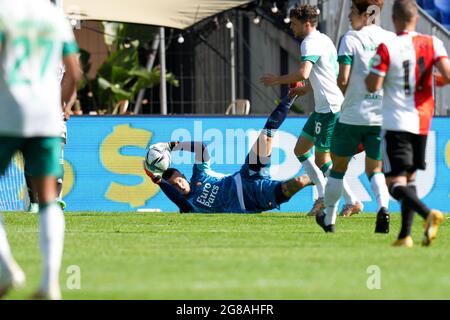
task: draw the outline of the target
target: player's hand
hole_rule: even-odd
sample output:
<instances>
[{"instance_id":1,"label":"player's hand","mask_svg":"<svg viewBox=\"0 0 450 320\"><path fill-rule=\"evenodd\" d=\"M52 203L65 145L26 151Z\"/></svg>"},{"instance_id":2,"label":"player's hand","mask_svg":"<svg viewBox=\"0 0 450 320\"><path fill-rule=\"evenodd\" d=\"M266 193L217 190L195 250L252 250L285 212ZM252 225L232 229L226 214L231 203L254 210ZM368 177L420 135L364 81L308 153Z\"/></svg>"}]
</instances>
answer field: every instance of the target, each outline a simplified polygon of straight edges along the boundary
<instances>
[{"instance_id":1,"label":"player's hand","mask_svg":"<svg viewBox=\"0 0 450 320\"><path fill-rule=\"evenodd\" d=\"M306 94L309 91L307 87L303 84L299 85L295 87L292 87L289 92L289 98L293 98L296 96L302 96Z\"/></svg>"},{"instance_id":2,"label":"player's hand","mask_svg":"<svg viewBox=\"0 0 450 320\"><path fill-rule=\"evenodd\" d=\"M164 142L160 143L156 143L149 146L149 149L154 148L161 150L165 150L171 152L172 148L171 147L171 143L169 142Z\"/></svg>"},{"instance_id":3,"label":"player's hand","mask_svg":"<svg viewBox=\"0 0 450 320\"><path fill-rule=\"evenodd\" d=\"M149 176L153 183L158 184L159 184L161 180L161 176L153 174L152 172L147 169L145 165L145 160L143 163L145 174L146 172L147 176Z\"/></svg>"},{"instance_id":4,"label":"player's hand","mask_svg":"<svg viewBox=\"0 0 450 320\"><path fill-rule=\"evenodd\" d=\"M264 86L273 86L277 84L277 82L278 76L274 75L269 73L270 74L266 74L260 78L260 82L264 84Z\"/></svg>"},{"instance_id":5,"label":"player's hand","mask_svg":"<svg viewBox=\"0 0 450 320\"><path fill-rule=\"evenodd\" d=\"M70 110L65 110L63 118L64 118L64 121L67 121L70 117Z\"/></svg>"},{"instance_id":6,"label":"player's hand","mask_svg":"<svg viewBox=\"0 0 450 320\"><path fill-rule=\"evenodd\" d=\"M436 82L436 86L440 87L444 87L447 83L445 79L442 75L442 74L436 72L435 74L434 72L434 77Z\"/></svg>"},{"instance_id":7,"label":"player's hand","mask_svg":"<svg viewBox=\"0 0 450 320\"><path fill-rule=\"evenodd\" d=\"M169 144L169 148L171 152L172 152L175 147L181 142L178 141L172 141L167 144Z\"/></svg>"}]
</instances>

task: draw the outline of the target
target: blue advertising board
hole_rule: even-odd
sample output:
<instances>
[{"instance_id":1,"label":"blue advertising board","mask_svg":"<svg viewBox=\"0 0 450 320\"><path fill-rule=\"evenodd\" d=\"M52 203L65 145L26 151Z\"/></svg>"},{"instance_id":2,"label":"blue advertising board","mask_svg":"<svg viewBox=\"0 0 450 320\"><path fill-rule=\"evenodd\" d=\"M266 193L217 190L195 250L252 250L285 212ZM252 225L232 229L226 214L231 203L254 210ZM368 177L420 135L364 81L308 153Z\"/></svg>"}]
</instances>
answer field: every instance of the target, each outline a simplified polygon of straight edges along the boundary
<instances>
[{"instance_id":1,"label":"blue advertising board","mask_svg":"<svg viewBox=\"0 0 450 320\"><path fill-rule=\"evenodd\" d=\"M169 201L159 189L145 174L142 168L146 147L156 142L200 140L206 143L212 157L212 166L215 171L230 174L238 171L249 149L257 137L266 120L264 117L105 117L101 116L89 117L71 117L68 123L68 143L65 150L65 167L64 198L68 205L67 211L135 211L139 209L159 209L165 212L177 212L177 207ZM435 118L429 136L427 150L427 170L419 172L417 181L419 195L429 206L450 212L450 118ZM303 117L289 117L275 137L271 173L274 179L285 180L302 173L302 169L293 152L296 140L307 119ZM364 172L364 153L358 155L352 160L346 177L356 195L364 202L366 212L375 212L376 208L369 182ZM293 197L291 201L280 208L284 212L305 212L311 208L314 196L314 188L306 188ZM193 154L179 152L172 155L172 166L177 168L189 178L192 172ZM399 207L395 201L391 201L391 211L398 211Z\"/></svg>"}]
</instances>

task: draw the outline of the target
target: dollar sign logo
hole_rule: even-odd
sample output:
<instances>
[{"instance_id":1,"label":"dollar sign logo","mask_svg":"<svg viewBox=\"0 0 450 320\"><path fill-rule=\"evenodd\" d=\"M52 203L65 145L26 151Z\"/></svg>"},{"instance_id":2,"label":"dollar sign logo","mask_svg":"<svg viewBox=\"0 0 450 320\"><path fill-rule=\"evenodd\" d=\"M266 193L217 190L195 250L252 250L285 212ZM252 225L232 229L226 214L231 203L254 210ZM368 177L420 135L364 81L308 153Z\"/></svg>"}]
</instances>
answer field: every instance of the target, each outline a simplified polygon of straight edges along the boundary
<instances>
[{"instance_id":1,"label":"dollar sign logo","mask_svg":"<svg viewBox=\"0 0 450 320\"><path fill-rule=\"evenodd\" d=\"M450 168L450 141L449 141L446 146L445 156L446 160L447 167Z\"/></svg>"},{"instance_id":2,"label":"dollar sign logo","mask_svg":"<svg viewBox=\"0 0 450 320\"><path fill-rule=\"evenodd\" d=\"M450 169L450 141L448 141L445 149L445 160L448 168ZM448 195L449 197L450 199L450 194Z\"/></svg>"},{"instance_id":3,"label":"dollar sign logo","mask_svg":"<svg viewBox=\"0 0 450 320\"><path fill-rule=\"evenodd\" d=\"M126 185L114 182L110 184L106 193L106 198L116 202L128 203L133 208L144 205L147 200L155 195L159 189L146 175L143 169L143 157L123 155L119 150L125 146L135 146L145 148L151 139L152 133L143 129L130 128L129 124L121 125L115 126L112 133L105 138L100 148L100 156L103 166L113 173L124 175L134 175L142 177L142 183L134 185Z\"/></svg>"},{"instance_id":4,"label":"dollar sign logo","mask_svg":"<svg viewBox=\"0 0 450 320\"><path fill-rule=\"evenodd\" d=\"M75 179L74 171L72 165L66 160L64 160L64 171L63 188L63 192L62 196L64 197L68 195L71 191L73 187Z\"/></svg>"}]
</instances>

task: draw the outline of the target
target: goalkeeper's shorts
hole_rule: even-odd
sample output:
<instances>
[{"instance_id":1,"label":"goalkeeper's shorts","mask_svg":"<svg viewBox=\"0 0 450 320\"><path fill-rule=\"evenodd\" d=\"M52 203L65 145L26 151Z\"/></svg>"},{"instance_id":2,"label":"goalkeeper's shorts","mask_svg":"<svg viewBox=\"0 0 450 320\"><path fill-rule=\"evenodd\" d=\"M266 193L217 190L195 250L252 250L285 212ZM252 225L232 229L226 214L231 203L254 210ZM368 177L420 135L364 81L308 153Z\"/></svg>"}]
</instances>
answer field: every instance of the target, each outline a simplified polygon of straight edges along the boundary
<instances>
[{"instance_id":1,"label":"goalkeeper's shorts","mask_svg":"<svg viewBox=\"0 0 450 320\"><path fill-rule=\"evenodd\" d=\"M259 171L252 170L252 167L249 163L249 157L247 157L245 164L241 167L240 174L242 179L242 183L245 206L246 210L250 212L261 212L280 208L280 203L278 203L278 193L280 189L281 181L273 180L271 179L269 171L270 167L270 158L268 158L268 162L261 167Z\"/></svg>"}]
</instances>

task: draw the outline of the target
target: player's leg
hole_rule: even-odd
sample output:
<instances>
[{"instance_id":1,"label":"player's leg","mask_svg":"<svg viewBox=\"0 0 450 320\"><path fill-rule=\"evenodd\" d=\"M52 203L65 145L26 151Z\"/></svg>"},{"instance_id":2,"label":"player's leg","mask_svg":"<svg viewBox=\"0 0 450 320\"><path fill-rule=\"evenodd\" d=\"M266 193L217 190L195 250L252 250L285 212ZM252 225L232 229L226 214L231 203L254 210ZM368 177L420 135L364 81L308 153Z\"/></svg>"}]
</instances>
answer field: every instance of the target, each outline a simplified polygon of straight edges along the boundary
<instances>
[{"instance_id":1,"label":"player's leg","mask_svg":"<svg viewBox=\"0 0 450 320\"><path fill-rule=\"evenodd\" d=\"M398 243L400 243L405 240L403 239L408 239L411 235L414 218L415 213L413 209L408 206L407 202L402 202L400 203L401 207L401 228L398 237ZM408 176L415 176L415 174L409 175L411 174L406 174L406 187L411 191L415 193L415 188L413 188L409 185L408 180ZM389 183L391 186L391 182L389 178Z\"/></svg>"},{"instance_id":2,"label":"player's leg","mask_svg":"<svg viewBox=\"0 0 450 320\"><path fill-rule=\"evenodd\" d=\"M294 195L305 187L312 184L308 175L303 175L283 182L267 178L255 179L253 178L244 180L244 193L253 195L251 197L246 199L245 207L251 211L258 212L270 210L277 208L279 209L282 204L288 202Z\"/></svg>"},{"instance_id":3,"label":"player's leg","mask_svg":"<svg viewBox=\"0 0 450 320\"><path fill-rule=\"evenodd\" d=\"M401 193L407 185L407 170L413 167L413 152L409 133L387 131L383 135L383 167L386 177L386 182L390 193L401 205L402 225L400 233L397 240L392 244L395 246L413 247L413 242L410 236L412 222L414 215L414 210L410 209L406 202L402 202L403 196Z\"/></svg>"},{"instance_id":4,"label":"player's leg","mask_svg":"<svg viewBox=\"0 0 450 320\"><path fill-rule=\"evenodd\" d=\"M435 238L440 224L444 221L444 215L438 210L434 209L430 209L418 198L415 183L416 171L412 172L408 172L406 178L406 187L408 194L401 203L402 221L401 229L398 238L400 240L410 237L413 224L415 207L420 210L415 211L425 220L424 233L422 244L425 246L429 246ZM417 204L412 204L412 201L417 201Z\"/></svg>"},{"instance_id":5,"label":"player's leg","mask_svg":"<svg viewBox=\"0 0 450 320\"><path fill-rule=\"evenodd\" d=\"M376 220L375 233L389 233L390 215L388 210L389 202L389 193L384 173L382 171L382 165L381 161L376 160L366 156L366 173L370 182L372 191L375 197L377 204L377 215Z\"/></svg>"},{"instance_id":6,"label":"player's leg","mask_svg":"<svg viewBox=\"0 0 450 320\"><path fill-rule=\"evenodd\" d=\"M336 126L338 123L339 113L331 113L321 114L318 122L320 125L320 130L318 133L316 140L316 164L327 178L332 171L333 165L330 153L331 149L331 143ZM350 188L345 178L342 178L342 194L345 201L345 205L342 214L346 211L350 213L359 213L362 209L362 204Z\"/></svg>"},{"instance_id":7,"label":"player's leg","mask_svg":"<svg viewBox=\"0 0 450 320\"><path fill-rule=\"evenodd\" d=\"M368 178L377 203L377 214L375 232L378 233L389 233L390 216L388 211L389 199L389 193L382 167L381 140L380 131L381 133L381 127L377 126L369 126L364 135L363 142L366 153L365 166L365 171Z\"/></svg>"},{"instance_id":8,"label":"player's leg","mask_svg":"<svg viewBox=\"0 0 450 320\"><path fill-rule=\"evenodd\" d=\"M273 137L278 129L280 128L286 118L291 107L296 98L290 99L287 95L278 105L268 118L266 123L262 131L257 140L253 145L245 162L249 165L249 169L258 173L263 168L268 166L270 162L270 158L272 151L272 143Z\"/></svg>"},{"instance_id":9,"label":"player's leg","mask_svg":"<svg viewBox=\"0 0 450 320\"><path fill-rule=\"evenodd\" d=\"M374 193L377 204L377 213L376 220L375 233L389 233L390 215L388 210L389 202L389 191L386 183L386 179L384 174L382 171L382 162L376 159L366 156L366 174L370 182L372 191Z\"/></svg>"},{"instance_id":10,"label":"player's leg","mask_svg":"<svg viewBox=\"0 0 450 320\"><path fill-rule=\"evenodd\" d=\"M336 155L332 153L333 168L330 172L327 178L327 184L326 184L324 201L325 207L325 214L324 223L326 226L335 225L337 216L339 201L343 193L344 187L344 178L350 159L349 157L341 157Z\"/></svg>"},{"instance_id":11,"label":"player's leg","mask_svg":"<svg viewBox=\"0 0 450 320\"><path fill-rule=\"evenodd\" d=\"M386 176L386 180L390 194L395 199L401 204L402 210L402 226L397 241L392 245L401 246L412 247L411 229L414 216L414 212L419 212L421 215L428 216L430 210L420 201L415 193L411 189L407 187L408 179L407 180L408 172L414 168L414 147L413 134L406 132L399 132L387 131L384 135L384 148L383 165Z\"/></svg>"},{"instance_id":12,"label":"player's leg","mask_svg":"<svg viewBox=\"0 0 450 320\"><path fill-rule=\"evenodd\" d=\"M282 183L281 186L281 190L284 196L286 197L287 201L306 186L312 185L312 181L308 175L302 175L289 180Z\"/></svg>"},{"instance_id":13,"label":"player's leg","mask_svg":"<svg viewBox=\"0 0 450 320\"><path fill-rule=\"evenodd\" d=\"M321 123L321 131L316 142L316 162L325 176L330 177L332 170L336 173L339 171L333 169L335 164L330 154L331 148L331 142L333 138L336 127L341 128L341 134L347 136L347 148L344 149L348 151L340 156L349 157L348 162L343 158L343 163L347 162L345 167L345 171L351 156L357 153L357 148L359 144L360 134L359 126L353 126L342 124L338 122L339 113L329 113L322 115ZM341 212L341 216L350 216L360 212L363 210L363 206L349 186L344 176L346 172L340 172L344 174L342 179L342 195L345 201L345 205ZM342 175L340 174L332 174L335 178ZM334 153L338 155L337 148ZM350 138L352 139L350 144Z\"/></svg>"},{"instance_id":14,"label":"player's leg","mask_svg":"<svg viewBox=\"0 0 450 320\"><path fill-rule=\"evenodd\" d=\"M24 175L30 203L29 204L27 211L29 213L38 213L39 209L38 198L37 192L33 189L32 184L32 178L30 174L29 175L29 170L26 162L25 161L24 168Z\"/></svg>"},{"instance_id":15,"label":"player's leg","mask_svg":"<svg viewBox=\"0 0 450 320\"><path fill-rule=\"evenodd\" d=\"M59 204L55 202L56 194L56 185L55 177L50 177L46 177L33 179L33 183L42 198L40 202L40 244L43 257L44 269L40 286L34 298L53 299L61 299L59 284L59 275L63 251L64 233L64 217Z\"/></svg>"},{"instance_id":16,"label":"player's leg","mask_svg":"<svg viewBox=\"0 0 450 320\"><path fill-rule=\"evenodd\" d=\"M333 167L333 164L330 153L331 149L331 144L336 125L337 124L345 129L344 125L337 123L339 113L318 114L316 121L316 139L315 143L316 151L316 164L327 178L330 175ZM346 212L353 213L357 213L361 211L363 206L361 202L359 202L356 196L351 190L346 180L342 177L342 194L344 197L346 203L342 213ZM356 153L357 146L352 145L352 154Z\"/></svg>"},{"instance_id":17,"label":"player's leg","mask_svg":"<svg viewBox=\"0 0 450 320\"><path fill-rule=\"evenodd\" d=\"M352 133L351 135L349 126L342 124L338 122L335 127L332 136L330 150L331 150L332 168L329 162L326 161L329 159L325 156L322 160L323 164L327 164L327 172L323 172L328 175L324 198L325 206L325 216L321 218L320 214L317 218L318 223L327 231L333 231L337 215L339 200L343 193L344 185L344 177L347 170L350 157L356 153L359 142L359 135Z\"/></svg>"},{"instance_id":18,"label":"player's leg","mask_svg":"<svg viewBox=\"0 0 450 320\"><path fill-rule=\"evenodd\" d=\"M59 159L59 163L61 167L61 176L57 178L57 202L60 206L63 211L66 207L66 203L63 201L62 196L63 187L64 171L64 152L65 142L61 142L61 150Z\"/></svg>"},{"instance_id":19,"label":"player's leg","mask_svg":"<svg viewBox=\"0 0 450 320\"><path fill-rule=\"evenodd\" d=\"M416 170L426 170L426 152L427 136L423 135L414 135L413 139L414 139L413 149L414 151L414 166L407 176L407 188L413 193L418 200L417 191L415 187ZM426 211L420 210L416 211L424 220L425 218L424 234L422 242L422 245L427 246L431 245L431 244L435 238L440 224L444 221L444 217L441 211L434 209L430 209L427 216L423 213ZM425 209L426 207L423 202L419 200Z\"/></svg>"},{"instance_id":20,"label":"player's leg","mask_svg":"<svg viewBox=\"0 0 450 320\"><path fill-rule=\"evenodd\" d=\"M377 211L383 208L386 210L388 209L389 201L389 193L386 182L386 179L382 170L382 162L376 159L371 158L368 156L366 156L365 163L366 170L366 174L371 184L371 188L375 196L377 204Z\"/></svg>"},{"instance_id":21,"label":"player's leg","mask_svg":"<svg viewBox=\"0 0 450 320\"><path fill-rule=\"evenodd\" d=\"M315 162L315 158L310 150L314 147L316 126L316 120L317 113L313 112L307 121L299 138L297 141L294 151L297 158L301 163L304 168L306 173L310 178L316 187L318 193L318 197L315 201L313 207L307 214L311 216L323 209L323 199L326 180L319 168Z\"/></svg>"},{"instance_id":22,"label":"player's leg","mask_svg":"<svg viewBox=\"0 0 450 320\"><path fill-rule=\"evenodd\" d=\"M43 257L43 274L40 287L33 297L40 299L60 299L59 275L63 251L64 233L64 218L62 210L55 200L57 195L56 184L56 177L60 175L59 157L60 149L60 138L34 138L29 140L26 150L24 153L25 161L30 161L30 170L33 177L33 186L38 192L40 211L40 244Z\"/></svg>"},{"instance_id":23,"label":"player's leg","mask_svg":"<svg viewBox=\"0 0 450 320\"><path fill-rule=\"evenodd\" d=\"M0 299L8 293L10 289L23 286L25 283L25 275L14 259L12 254L4 227L2 218L0 215ZM0 137L0 145L2 146L0 149L0 177L4 174L15 152L20 149L20 145L23 141L19 138L10 138Z\"/></svg>"}]
</instances>

